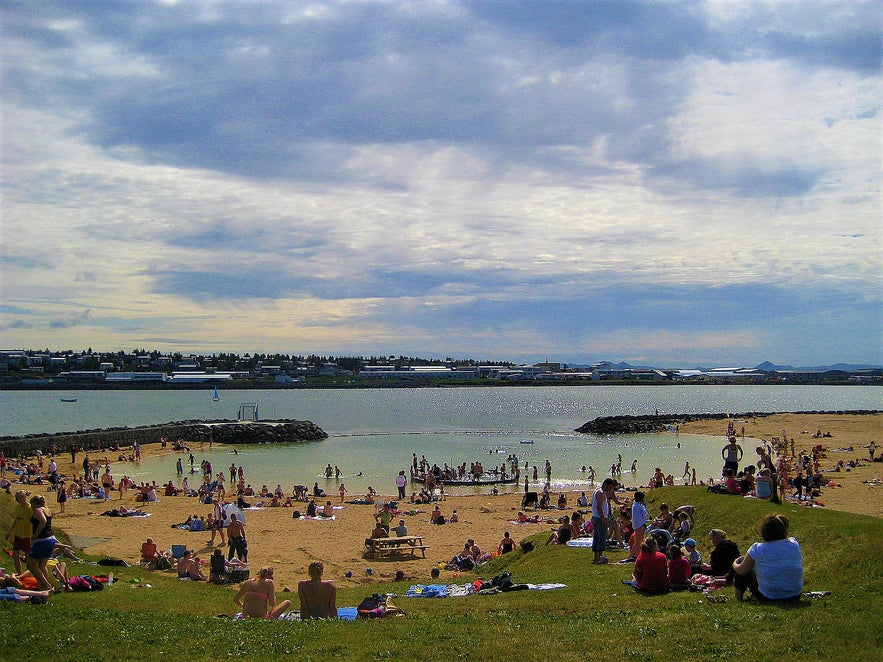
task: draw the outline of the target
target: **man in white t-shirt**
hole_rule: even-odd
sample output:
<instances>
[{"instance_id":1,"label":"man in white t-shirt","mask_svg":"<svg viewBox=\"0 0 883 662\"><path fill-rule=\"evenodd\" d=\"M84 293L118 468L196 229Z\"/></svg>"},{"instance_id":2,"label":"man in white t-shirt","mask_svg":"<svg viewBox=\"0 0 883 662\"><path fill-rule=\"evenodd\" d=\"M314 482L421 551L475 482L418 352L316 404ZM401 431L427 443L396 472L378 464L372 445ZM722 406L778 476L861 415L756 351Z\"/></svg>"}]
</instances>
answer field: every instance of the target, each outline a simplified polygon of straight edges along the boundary
<instances>
[{"instance_id":1,"label":"man in white t-shirt","mask_svg":"<svg viewBox=\"0 0 883 662\"><path fill-rule=\"evenodd\" d=\"M404 470L400 471L395 480L398 491L398 497L401 501L406 498L405 493L405 489L407 482Z\"/></svg>"}]
</instances>

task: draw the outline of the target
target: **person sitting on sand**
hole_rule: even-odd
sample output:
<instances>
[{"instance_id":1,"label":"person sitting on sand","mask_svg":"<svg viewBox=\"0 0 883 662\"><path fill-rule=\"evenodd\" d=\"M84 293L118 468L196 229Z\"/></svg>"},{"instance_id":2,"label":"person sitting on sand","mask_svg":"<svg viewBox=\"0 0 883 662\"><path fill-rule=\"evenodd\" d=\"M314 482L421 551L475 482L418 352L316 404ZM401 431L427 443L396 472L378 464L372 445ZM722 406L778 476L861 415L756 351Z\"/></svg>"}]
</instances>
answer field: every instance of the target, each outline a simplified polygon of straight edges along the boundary
<instances>
[{"instance_id":1,"label":"person sitting on sand","mask_svg":"<svg viewBox=\"0 0 883 662\"><path fill-rule=\"evenodd\" d=\"M501 554L508 553L514 551L516 543L511 537L509 532L506 531L503 538L500 543L498 547L498 552Z\"/></svg>"},{"instance_id":2,"label":"person sitting on sand","mask_svg":"<svg viewBox=\"0 0 883 662\"><path fill-rule=\"evenodd\" d=\"M430 517L430 523L434 524L439 525L445 524L445 519L438 505L436 505L433 510Z\"/></svg>"},{"instance_id":3,"label":"person sitting on sand","mask_svg":"<svg viewBox=\"0 0 883 662\"><path fill-rule=\"evenodd\" d=\"M567 509L567 499L564 493L560 493L557 501L557 505L558 509Z\"/></svg>"},{"instance_id":4,"label":"person sitting on sand","mask_svg":"<svg viewBox=\"0 0 883 662\"><path fill-rule=\"evenodd\" d=\"M299 582L298 586L301 620L324 618L336 619L338 617L336 603L336 587L329 581L321 581L324 568L322 562L314 561L308 566L308 572L310 579Z\"/></svg>"},{"instance_id":5,"label":"person sitting on sand","mask_svg":"<svg viewBox=\"0 0 883 662\"><path fill-rule=\"evenodd\" d=\"M269 620L277 619L281 615L291 606L291 600L284 600L276 605L275 585L273 579L273 568L265 567L260 569L257 578L244 581L234 599L234 603L242 608L242 617L247 618L259 618Z\"/></svg>"},{"instance_id":6,"label":"person sitting on sand","mask_svg":"<svg viewBox=\"0 0 883 662\"><path fill-rule=\"evenodd\" d=\"M186 550L184 554L177 562L177 574L179 579L188 579L199 581L204 581L207 579L205 575L199 567L199 559L194 557L192 550Z\"/></svg>"},{"instance_id":7,"label":"person sitting on sand","mask_svg":"<svg viewBox=\"0 0 883 662\"><path fill-rule=\"evenodd\" d=\"M334 516L334 511L331 500L328 500L323 508L322 513L322 517L330 518Z\"/></svg>"}]
</instances>

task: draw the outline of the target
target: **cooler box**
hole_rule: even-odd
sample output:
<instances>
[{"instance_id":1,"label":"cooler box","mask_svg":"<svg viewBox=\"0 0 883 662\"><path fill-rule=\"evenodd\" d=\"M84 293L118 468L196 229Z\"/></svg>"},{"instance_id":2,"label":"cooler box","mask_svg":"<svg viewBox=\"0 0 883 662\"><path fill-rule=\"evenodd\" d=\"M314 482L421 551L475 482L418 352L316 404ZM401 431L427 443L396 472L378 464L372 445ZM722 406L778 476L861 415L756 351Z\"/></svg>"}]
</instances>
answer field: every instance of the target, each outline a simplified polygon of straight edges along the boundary
<instances>
[{"instance_id":1,"label":"cooler box","mask_svg":"<svg viewBox=\"0 0 883 662\"><path fill-rule=\"evenodd\" d=\"M249 579L250 572L249 568L241 568L232 570L229 574L229 578L232 583L239 583L248 579Z\"/></svg>"}]
</instances>

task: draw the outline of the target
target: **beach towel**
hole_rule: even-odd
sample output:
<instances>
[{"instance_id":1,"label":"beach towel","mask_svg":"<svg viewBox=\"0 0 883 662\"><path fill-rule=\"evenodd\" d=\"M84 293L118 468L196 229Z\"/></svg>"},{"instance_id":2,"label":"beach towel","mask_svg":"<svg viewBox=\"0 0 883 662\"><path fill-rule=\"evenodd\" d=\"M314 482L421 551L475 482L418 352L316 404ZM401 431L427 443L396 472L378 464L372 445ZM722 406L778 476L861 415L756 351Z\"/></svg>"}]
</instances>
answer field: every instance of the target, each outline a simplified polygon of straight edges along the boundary
<instances>
[{"instance_id":1,"label":"beach towel","mask_svg":"<svg viewBox=\"0 0 883 662\"><path fill-rule=\"evenodd\" d=\"M448 597L447 587L445 585L437 584L427 585L417 584L410 587L406 593L406 597Z\"/></svg>"},{"instance_id":2,"label":"beach towel","mask_svg":"<svg viewBox=\"0 0 883 662\"><path fill-rule=\"evenodd\" d=\"M312 517L304 515L299 516L301 517L292 517L296 520L313 521L333 521L336 519L334 515L330 517L318 516Z\"/></svg>"}]
</instances>

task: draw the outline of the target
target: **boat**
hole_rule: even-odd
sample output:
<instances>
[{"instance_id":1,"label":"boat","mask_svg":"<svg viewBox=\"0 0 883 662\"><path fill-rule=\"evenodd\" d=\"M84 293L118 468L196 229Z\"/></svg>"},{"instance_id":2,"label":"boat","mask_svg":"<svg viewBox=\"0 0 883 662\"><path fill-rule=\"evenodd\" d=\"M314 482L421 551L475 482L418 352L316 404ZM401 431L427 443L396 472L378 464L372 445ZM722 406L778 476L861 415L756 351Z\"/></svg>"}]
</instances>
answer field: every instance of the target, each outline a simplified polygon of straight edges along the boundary
<instances>
[{"instance_id":1,"label":"boat","mask_svg":"<svg viewBox=\"0 0 883 662\"><path fill-rule=\"evenodd\" d=\"M535 443L534 440L521 440L520 443L523 444L533 444Z\"/></svg>"},{"instance_id":2,"label":"boat","mask_svg":"<svg viewBox=\"0 0 883 662\"><path fill-rule=\"evenodd\" d=\"M217 402L220 401L219 391L217 386L214 387L213 397L213 401Z\"/></svg>"},{"instance_id":3,"label":"boat","mask_svg":"<svg viewBox=\"0 0 883 662\"><path fill-rule=\"evenodd\" d=\"M445 486L473 486L494 485L515 484L517 479L513 476L500 479L499 475L485 473L478 479L473 480L473 478L445 480L440 478L440 482ZM411 482L415 483L424 484L425 480L425 475L411 475Z\"/></svg>"},{"instance_id":4,"label":"boat","mask_svg":"<svg viewBox=\"0 0 883 662\"><path fill-rule=\"evenodd\" d=\"M77 402L78 399L76 398L60 398L61 402Z\"/></svg>"}]
</instances>

